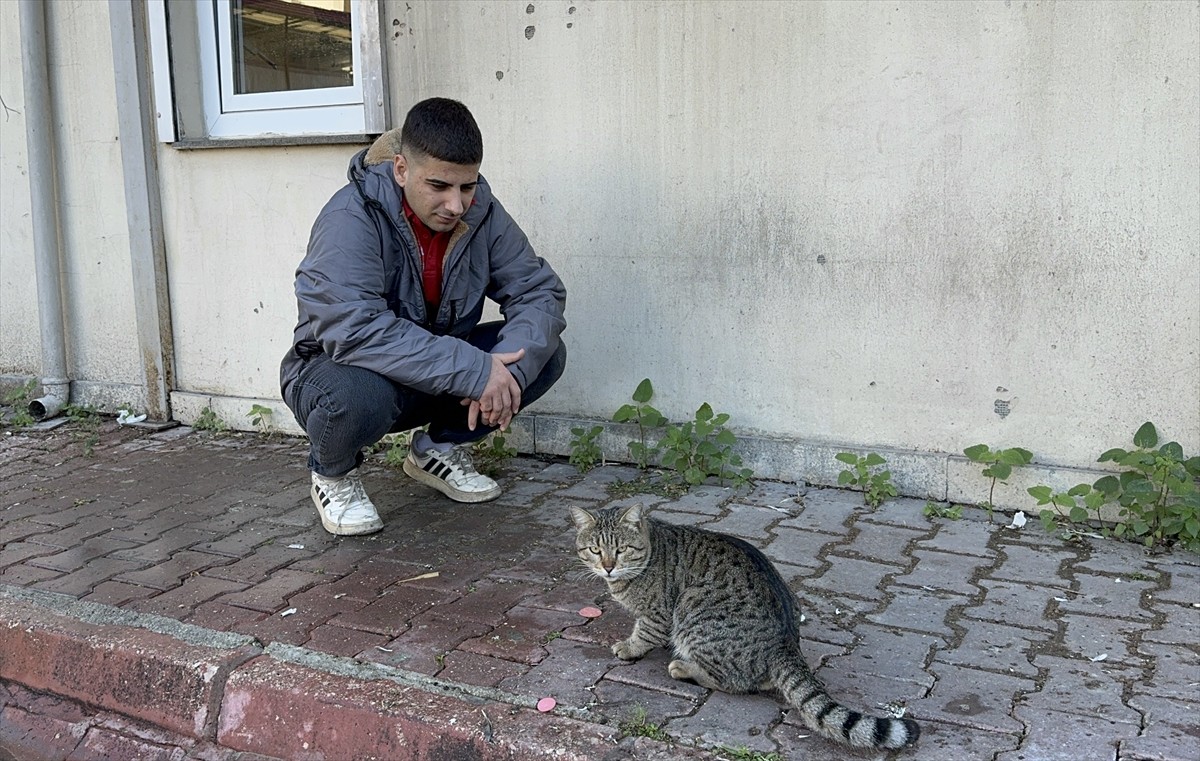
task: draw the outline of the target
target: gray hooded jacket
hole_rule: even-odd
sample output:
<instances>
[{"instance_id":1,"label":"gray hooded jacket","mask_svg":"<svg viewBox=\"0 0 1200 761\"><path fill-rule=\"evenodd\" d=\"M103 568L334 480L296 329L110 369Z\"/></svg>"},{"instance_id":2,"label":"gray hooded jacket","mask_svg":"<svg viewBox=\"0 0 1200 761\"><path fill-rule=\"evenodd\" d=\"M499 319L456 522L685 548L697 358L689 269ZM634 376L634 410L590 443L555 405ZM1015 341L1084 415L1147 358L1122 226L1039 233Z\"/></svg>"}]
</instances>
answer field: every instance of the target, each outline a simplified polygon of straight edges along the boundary
<instances>
[{"instance_id":1,"label":"gray hooded jacket","mask_svg":"<svg viewBox=\"0 0 1200 761\"><path fill-rule=\"evenodd\" d=\"M536 255L523 232L493 195L487 181L480 175L473 203L460 220L450 239L443 265L442 299L436 315L426 315L420 249L402 210L402 190L394 180L391 160L363 150L352 159L348 173L350 182L333 196L314 221L306 256L297 269L295 287L299 313L292 346L281 364L281 386L285 397L307 359L323 352L338 363L370 369L402 385L430 394L479 399L490 373L490 355L463 340L480 322L486 296L496 302L505 321L495 353L526 349L522 360L507 366L522 389L534 378L557 349L564 326L565 287L550 265Z\"/></svg>"}]
</instances>

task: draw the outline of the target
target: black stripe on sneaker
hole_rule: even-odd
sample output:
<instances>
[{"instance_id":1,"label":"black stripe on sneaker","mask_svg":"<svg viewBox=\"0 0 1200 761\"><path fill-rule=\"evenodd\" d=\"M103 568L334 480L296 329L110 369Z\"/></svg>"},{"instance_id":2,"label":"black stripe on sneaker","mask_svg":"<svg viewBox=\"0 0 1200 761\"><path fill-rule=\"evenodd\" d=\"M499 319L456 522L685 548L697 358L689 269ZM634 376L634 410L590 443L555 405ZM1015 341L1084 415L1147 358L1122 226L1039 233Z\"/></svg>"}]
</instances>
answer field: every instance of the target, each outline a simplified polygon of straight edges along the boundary
<instances>
[{"instance_id":1,"label":"black stripe on sneaker","mask_svg":"<svg viewBox=\"0 0 1200 761\"><path fill-rule=\"evenodd\" d=\"M423 469L440 479L445 480L446 476L451 472L451 468L445 463L432 457Z\"/></svg>"}]
</instances>

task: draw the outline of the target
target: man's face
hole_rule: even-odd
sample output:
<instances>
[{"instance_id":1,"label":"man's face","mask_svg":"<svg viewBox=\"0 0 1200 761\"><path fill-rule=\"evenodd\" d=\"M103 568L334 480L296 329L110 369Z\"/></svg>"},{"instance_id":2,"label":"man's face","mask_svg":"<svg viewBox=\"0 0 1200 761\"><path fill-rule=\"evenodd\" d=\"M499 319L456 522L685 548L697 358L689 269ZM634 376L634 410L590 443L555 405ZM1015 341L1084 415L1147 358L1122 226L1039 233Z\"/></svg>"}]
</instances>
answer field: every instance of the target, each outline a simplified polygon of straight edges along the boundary
<instances>
[{"instance_id":1,"label":"man's face","mask_svg":"<svg viewBox=\"0 0 1200 761\"><path fill-rule=\"evenodd\" d=\"M403 189L406 200L419 219L432 230L442 232L453 229L461 217L470 206L477 186L479 165L460 165L425 156L408 157L398 153L394 158L394 178Z\"/></svg>"}]
</instances>

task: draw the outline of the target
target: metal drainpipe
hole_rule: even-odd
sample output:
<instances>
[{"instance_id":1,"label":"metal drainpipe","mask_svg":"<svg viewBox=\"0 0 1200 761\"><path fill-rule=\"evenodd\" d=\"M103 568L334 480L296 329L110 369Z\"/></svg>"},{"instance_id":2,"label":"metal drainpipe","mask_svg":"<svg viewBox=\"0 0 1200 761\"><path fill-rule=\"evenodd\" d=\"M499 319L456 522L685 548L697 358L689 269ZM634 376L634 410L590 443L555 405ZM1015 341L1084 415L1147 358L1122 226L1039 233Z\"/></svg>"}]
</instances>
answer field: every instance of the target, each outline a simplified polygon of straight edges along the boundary
<instances>
[{"instance_id":1,"label":"metal drainpipe","mask_svg":"<svg viewBox=\"0 0 1200 761\"><path fill-rule=\"evenodd\" d=\"M54 157L44 0L20 0L20 22L30 194L42 353L42 396L30 402L29 411L38 420L56 416L69 401L71 381L68 376L60 271L60 244L57 209L57 175Z\"/></svg>"}]
</instances>

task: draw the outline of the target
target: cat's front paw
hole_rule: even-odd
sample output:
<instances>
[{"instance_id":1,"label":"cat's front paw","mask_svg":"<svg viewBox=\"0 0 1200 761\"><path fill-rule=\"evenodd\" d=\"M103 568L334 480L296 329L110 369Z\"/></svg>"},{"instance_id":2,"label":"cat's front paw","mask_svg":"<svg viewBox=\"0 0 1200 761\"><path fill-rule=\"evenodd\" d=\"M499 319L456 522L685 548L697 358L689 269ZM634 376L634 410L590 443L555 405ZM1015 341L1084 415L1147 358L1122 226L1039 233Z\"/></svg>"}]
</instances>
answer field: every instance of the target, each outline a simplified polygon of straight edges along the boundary
<instances>
[{"instance_id":1,"label":"cat's front paw","mask_svg":"<svg viewBox=\"0 0 1200 761\"><path fill-rule=\"evenodd\" d=\"M612 651L619 659L630 661L639 659L647 652L646 648L634 645L629 638L618 642L612 646Z\"/></svg>"}]
</instances>

